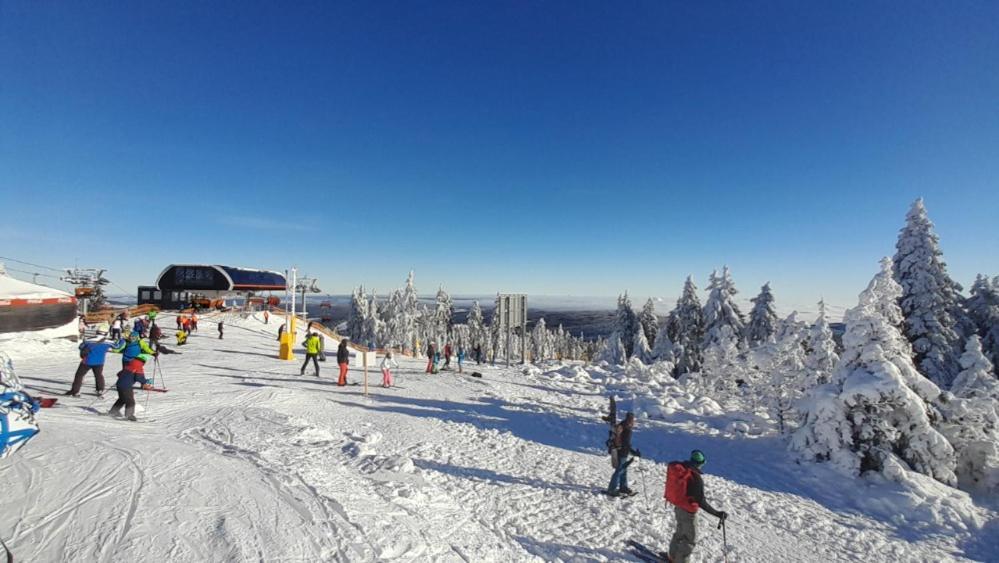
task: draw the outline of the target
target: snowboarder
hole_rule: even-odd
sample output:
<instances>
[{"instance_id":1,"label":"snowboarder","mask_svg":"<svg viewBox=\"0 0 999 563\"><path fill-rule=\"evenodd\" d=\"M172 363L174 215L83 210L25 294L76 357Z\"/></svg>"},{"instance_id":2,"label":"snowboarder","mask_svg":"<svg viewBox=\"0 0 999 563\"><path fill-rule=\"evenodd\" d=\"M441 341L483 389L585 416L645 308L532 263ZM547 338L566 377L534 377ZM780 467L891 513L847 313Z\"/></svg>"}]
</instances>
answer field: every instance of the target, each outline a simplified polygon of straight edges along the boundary
<instances>
[{"instance_id":1,"label":"snowboarder","mask_svg":"<svg viewBox=\"0 0 999 563\"><path fill-rule=\"evenodd\" d=\"M315 370L314 376L319 377L320 373L320 370L317 359L320 351L320 340L318 334L314 332L310 332L302 344L306 351L306 357L300 370L300 375L303 375L310 359L311 359Z\"/></svg>"},{"instance_id":2,"label":"snowboarder","mask_svg":"<svg viewBox=\"0 0 999 563\"><path fill-rule=\"evenodd\" d=\"M611 497L632 495L636 493L628 487L627 476L628 467L634 461L632 456L641 457L640 451L631 447L632 434L635 423L635 418L633 412L628 412L623 420L615 426L614 436L611 448L611 463L614 470L606 493Z\"/></svg>"},{"instance_id":3,"label":"snowboarder","mask_svg":"<svg viewBox=\"0 0 999 563\"><path fill-rule=\"evenodd\" d=\"M463 345L459 344L458 347L456 356L458 365L458 372L463 374L463 363L465 356L465 351Z\"/></svg>"},{"instance_id":4,"label":"snowboarder","mask_svg":"<svg viewBox=\"0 0 999 563\"><path fill-rule=\"evenodd\" d=\"M145 354L141 354L130 360L126 368L122 369L117 375L116 389L118 393L118 397L108 414L117 417L121 417L121 408L125 407L125 419L132 421L137 420L134 414L135 407L134 386L136 382L140 383L143 389L148 390L153 387L144 376L144 364L149 356Z\"/></svg>"},{"instance_id":5,"label":"snowboarder","mask_svg":"<svg viewBox=\"0 0 999 563\"><path fill-rule=\"evenodd\" d=\"M426 370L426 373L433 373L434 371L433 366L434 368L436 354L435 347L433 343L429 341L427 348L427 354L428 362Z\"/></svg>"},{"instance_id":6,"label":"snowboarder","mask_svg":"<svg viewBox=\"0 0 999 563\"><path fill-rule=\"evenodd\" d=\"M394 361L392 351L387 351L380 365L383 376L383 387L390 388L393 384L392 375L390 369L393 367L398 368L398 364Z\"/></svg>"},{"instance_id":7,"label":"snowboarder","mask_svg":"<svg viewBox=\"0 0 999 563\"><path fill-rule=\"evenodd\" d=\"M674 505L676 528L670 542L668 555L672 563L686 563L696 544L696 513L700 508L724 522L728 516L726 512L717 510L711 506L705 498L703 480L701 476L701 469L707 459L700 450L693 450L688 461L672 461L668 465L664 496L667 502Z\"/></svg>"},{"instance_id":8,"label":"snowboarder","mask_svg":"<svg viewBox=\"0 0 999 563\"><path fill-rule=\"evenodd\" d=\"M218 327L219 339L223 339L224 323L221 319L218 323Z\"/></svg>"},{"instance_id":9,"label":"snowboarder","mask_svg":"<svg viewBox=\"0 0 999 563\"><path fill-rule=\"evenodd\" d=\"M337 360L339 367L339 373L338 386L343 386L347 385L347 377L349 360L348 339L344 338L340 341L337 353Z\"/></svg>"},{"instance_id":10,"label":"snowboarder","mask_svg":"<svg viewBox=\"0 0 999 563\"><path fill-rule=\"evenodd\" d=\"M92 370L95 378L97 396L102 396L105 389L105 382L103 370L107 352L115 345L108 341L104 332L98 332L97 337L86 341L79 346L81 361L77 370L70 390L64 394L78 398L86 372Z\"/></svg>"}]
</instances>

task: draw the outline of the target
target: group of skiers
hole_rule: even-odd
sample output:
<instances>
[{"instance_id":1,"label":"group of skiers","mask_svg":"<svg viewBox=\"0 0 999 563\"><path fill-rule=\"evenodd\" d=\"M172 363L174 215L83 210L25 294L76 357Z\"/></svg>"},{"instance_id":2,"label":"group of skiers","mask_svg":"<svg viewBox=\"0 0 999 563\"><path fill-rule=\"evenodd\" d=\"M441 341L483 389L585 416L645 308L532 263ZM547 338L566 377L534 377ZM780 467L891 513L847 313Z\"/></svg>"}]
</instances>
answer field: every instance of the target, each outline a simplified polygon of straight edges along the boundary
<instances>
[{"instance_id":1,"label":"group of skiers","mask_svg":"<svg viewBox=\"0 0 999 563\"><path fill-rule=\"evenodd\" d=\"M426 353L428 360L426 372L435 374L444 369L450 369L452 356L457 357L458 373L463 373L463 364L466 357L466 353L463 344L459 343L455 351L450 342L446 343L443 349L443 353L439 350L435 343L431 342L427 346ZM481 355L481 350L478 346L476 358L479 359ZM443 366L440 365L443 359Z\"/></svg>"},{"instance_id":2,"label":"group of skiers","mask_svg":"<svg viewBox=\"0 0 999 563\"><path fill-rule=\"evenodd\" d=\"M97 335L84 341L79 347L81 360L74 377L71 389L65 395L78 397L82 387L84 377L88 371L94 372L97 396L102 397L105 391L105 381L103 373L107 352L122 354L122 368L117 374L116 389L119 397L109 412L111 416L121 417L121 407L125 408L125 419L136 421L135 414L134 384L140 383L143 389L152 389L152 381L147 379L144 374L144 365L151 358L158 357L159 351L154 349L141 331L133 330L127 337L113 340L107 338L107 333L103 330L98 330Z\"/></svg>"},{"instance_id":3,"label":"group of skiers","mask_svg":"<svg viewBox=\"0 0 999 563\"><path fill-rule=\"evenodd\" d=\"M668 462L664 496L667 507L672 505L676 524L667 552L659 554L660 558L671 563L686 563L696 544L697 537L696 514L701 509L718 518L722 526L729 515L725 511L716 510L705 498L702 469L707 459L701 450L693 450L687 460ZM634 413L628 412L622 422L614 424L608 444L613 472L606 493L614 498L637 494L628 487L628 469L634 460L641 457L640 451L632 447L632 436L635 425Z\"/></svg>"}]
</instances>

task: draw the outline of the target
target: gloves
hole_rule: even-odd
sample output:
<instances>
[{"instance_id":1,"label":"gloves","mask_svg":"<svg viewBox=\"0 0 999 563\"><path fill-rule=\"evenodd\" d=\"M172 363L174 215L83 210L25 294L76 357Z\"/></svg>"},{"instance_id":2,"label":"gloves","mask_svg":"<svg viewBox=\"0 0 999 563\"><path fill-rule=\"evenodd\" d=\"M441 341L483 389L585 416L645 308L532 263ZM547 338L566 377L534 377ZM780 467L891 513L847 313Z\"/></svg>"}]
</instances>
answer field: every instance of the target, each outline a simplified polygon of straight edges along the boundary
<instances>
[{"instance_id":1,"label":"gloves","mask_svg":"<svg viewBox=\"0 0 999 563\"><path fill-rule=\"evenodd\" d=\"M145 384L144 384L140 387L144 390L149 390L153 389L153 386L151 384L147 383Z\"/></svg>"},{"instance_id":2,"label":"gloves","mask_svg":"<svg viewBox=\"0 0 999 563\"><path fill-rule=\"evenodd\" d=\"M727 512L723 511L722 510L719 514L719 520L723 522L727 519L728 515Z\"/></svg>"}]
</instances>

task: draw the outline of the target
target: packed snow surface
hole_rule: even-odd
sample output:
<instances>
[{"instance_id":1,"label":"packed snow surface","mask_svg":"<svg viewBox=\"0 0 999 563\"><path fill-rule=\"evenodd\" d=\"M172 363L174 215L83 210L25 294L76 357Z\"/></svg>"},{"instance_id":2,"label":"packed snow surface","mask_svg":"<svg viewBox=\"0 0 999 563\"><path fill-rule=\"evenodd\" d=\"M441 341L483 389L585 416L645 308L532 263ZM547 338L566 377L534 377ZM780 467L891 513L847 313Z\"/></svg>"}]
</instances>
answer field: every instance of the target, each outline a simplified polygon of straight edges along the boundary
<instances>
[{"instance_id":1,"label":"packed snow surface","mask_svg":"<svg viewBox=\"0 0 999 563\"><path fill-rule=\"evenodd\" d=\"M114 391L97 400L89 378L81 398L64 398L41 414L42 435L0 466L5 499L0 515L0 535L22 561L633 561L624 543L631 538L660 550L668 544L674 518L661 501L666 463L699 448L706 452L706 494L715 506L728 512L728 561L999 561L999 527L994 512L964 493L916 475L908 486L883 479L849 479L824 466L794 464L780 438L761 431L755 418L726 413L715 401L671 390L669 382L640 380L577 365L527 369L466 365L466 373L424 374L425 362L399 357L395 388L383 389L379 370L370 368L368 397L361 385L335 386L335 358L322 364L322 377L298 376L300 364L277 360L276 323L250 318L228 324L222 341L209 317L178 354L160 356L166 393L137 393L139 424L101 416L114 400ZM623 409L640 411L633 444L645 455L630 471L631 487L641 493L625 500L599 495L612 473L603 444L608 434L604 415L608 392L619 393ZM8 348L28 392L54 397L68 389L78 359L74 342L58 340ZM722 536L714 518L701 513L694 562L723 561ZM119 359L110 354L106 370L111 388ZM352 367L348 380L361 383L361 370ZM160 325L171 328L173 318L162 315Z\"/></svg>"}]
</instances>

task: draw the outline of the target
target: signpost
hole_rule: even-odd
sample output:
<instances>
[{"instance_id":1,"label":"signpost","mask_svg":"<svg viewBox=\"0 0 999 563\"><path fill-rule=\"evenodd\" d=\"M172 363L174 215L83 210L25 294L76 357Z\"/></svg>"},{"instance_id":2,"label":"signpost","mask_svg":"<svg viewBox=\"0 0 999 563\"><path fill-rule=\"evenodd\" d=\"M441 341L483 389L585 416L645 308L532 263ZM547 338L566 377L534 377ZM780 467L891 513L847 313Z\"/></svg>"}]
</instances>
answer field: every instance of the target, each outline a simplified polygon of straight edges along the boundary
<instances>
[{"instance_id":1,"label":"signpost","mask_svg":"<svg viewBox=\"0 0 999 563\"><path fill-rule=\"evenodd\" d=\"M527 294L498 294L497 299L497 307L495 313L500 321L501 330L505 329L507 337L506 348L507 367L511 365L512 347L512 332L514 327L521 328L522 362L526 364L526 334L527 312Z\"/></svg>"}]
</instances>

